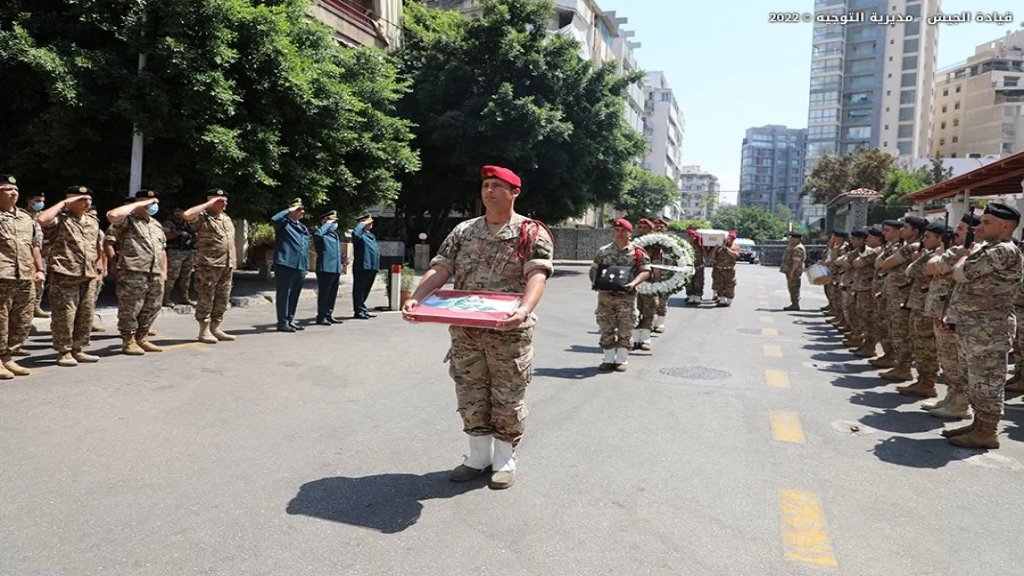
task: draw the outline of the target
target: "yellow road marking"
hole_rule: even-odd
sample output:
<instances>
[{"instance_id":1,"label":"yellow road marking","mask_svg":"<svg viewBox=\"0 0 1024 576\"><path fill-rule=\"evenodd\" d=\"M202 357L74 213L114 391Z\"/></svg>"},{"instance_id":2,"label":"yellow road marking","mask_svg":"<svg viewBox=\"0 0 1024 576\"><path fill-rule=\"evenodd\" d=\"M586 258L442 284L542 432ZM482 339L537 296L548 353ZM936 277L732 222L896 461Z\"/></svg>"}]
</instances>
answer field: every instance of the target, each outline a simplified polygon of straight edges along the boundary
<instances>
[{"instance_id":1,"label":"yellow road marking","mask_svg":"<svg viewBox=\"0 0 1024 576\"><path fill-rule=\"evenodd\" d=\"M774 318L767 316L763 316L759 318L762 323L773 323L775 322Z\"/></svg>"},{"instance_id":2,"label":"yellow road marking","mask_svg":"<svg viewBox=\"0 0 1024 576\"><path fill-rule=\"evenodd\" d=\"M777 441L793 443L805 443L805 438L798 415L794 412L776 411L771 411L769 414L772 434L772 438Z\"/></svg>"},{"instance_id":3,"label":"yellow road marking","mask_svg":"<svg viewBox=\"0 0 1024 576\"><path fill-rule=\"evenodd\" d=\"M763 355L766 357L779 358L783 357L781 346L777 345L764 344L763 347Z\"/></svg>"},{"instance_id":4,"label":"yellow road marking","mask_svg":"<svg viewBox=\"0 0 1024 576\"><path fill-rule=\"evenodd\" d=\"M821 566L838 566L826 528L823 509L816 494L782 489L780 493L779 509L783 527L783 542L785 559Z\"/></svg>"},{"instance_id":5,"label":"yellow road marking","mask_svg":"<svg viewBox=\"0 0 1024 576\"><path fill-rule=\"evenodd\" d=\"M768 386L778 388L790 388L790 382L787 374L785 371L774 369L767 369L765 373L765 381Z\"/></svg>"},{"instance_id":6,"label":"yellow road marking","mask_svg":"<svg viewBox=\"0 0 1024 576\"><path fill-rule=\"evenodd\" d=\"M761 337L777 337L779 334L778 330L774 328L761 328Z\"/></svg>"}]
</instances>

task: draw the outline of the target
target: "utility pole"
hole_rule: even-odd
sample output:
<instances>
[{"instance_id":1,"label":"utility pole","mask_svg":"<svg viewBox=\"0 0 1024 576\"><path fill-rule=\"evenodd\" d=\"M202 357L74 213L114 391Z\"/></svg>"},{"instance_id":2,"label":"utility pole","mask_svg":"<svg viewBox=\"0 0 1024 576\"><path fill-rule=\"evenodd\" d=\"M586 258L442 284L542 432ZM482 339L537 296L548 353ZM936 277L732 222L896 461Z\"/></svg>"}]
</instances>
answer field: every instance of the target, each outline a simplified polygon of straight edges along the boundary
<instances>
[{"instance_id":1,"label":"utility pole","mask_svg":"<svg viewBox=\"0 0 1024 576\"><path fill-rule=\"evenodd\" d=\"M141 187L142 183L143 155L144 142L143 135L138 125L134 124L133 129L131 156L130 178L128 196L134 196ZM146 66L147 56L144 52L140 51L138 59L138 72L140 76ZM144 11L141 20L143 27L143 36L145 32L144 27L146 21Z\"/></svg>"}]
</instances>

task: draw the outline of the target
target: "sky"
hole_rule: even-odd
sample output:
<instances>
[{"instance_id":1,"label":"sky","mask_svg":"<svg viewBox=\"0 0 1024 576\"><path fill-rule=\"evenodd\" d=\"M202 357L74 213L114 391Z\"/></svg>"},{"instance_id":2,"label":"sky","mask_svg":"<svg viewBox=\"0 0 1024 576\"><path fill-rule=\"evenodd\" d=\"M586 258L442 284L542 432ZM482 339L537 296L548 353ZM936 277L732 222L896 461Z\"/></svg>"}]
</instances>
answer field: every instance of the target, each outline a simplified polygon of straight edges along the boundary
<instances>
[{"instance_id":1,"label":"sky","mask_svg":"<svg viewBox=\"0 0 1024 576\"><path fill-rule=\"evenodd\" d=\"M683 161L685 165L696 164L720 178L723 202L736 204L742 140L747 128L775 123L794 128L806 128L812 27L810 23L769 23L769 12L813 12L813 0L749 0L706 2L699 0L597 0L600 7L630 21L622 28L635 31L634 39L643 45L634 53L642 71L664 70L685 118ZM1009 25L974 23L940 26L937 69L966 60L978 45L997 39L1011 30L1019 30L1024 22L1024 4L1019 0L942 0L943 13L1013 11L1015 21Z\"/></svg>"}]
</instances>

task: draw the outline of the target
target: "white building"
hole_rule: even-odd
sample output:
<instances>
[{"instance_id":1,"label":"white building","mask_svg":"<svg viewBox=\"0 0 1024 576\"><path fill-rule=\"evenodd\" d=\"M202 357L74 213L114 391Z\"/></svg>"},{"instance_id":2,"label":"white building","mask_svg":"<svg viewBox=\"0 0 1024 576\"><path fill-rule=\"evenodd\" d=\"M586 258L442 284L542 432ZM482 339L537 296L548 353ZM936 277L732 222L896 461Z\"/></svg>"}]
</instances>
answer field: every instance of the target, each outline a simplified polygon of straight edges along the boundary
<instances>
[{"instance_id":1,"label":"white building","mask_svg":"<svg viewBox=\"0 0 1024 576\"><path fill-rule=\"evenodd\" d=\"M401 40L401 21L403 13L403 0L315 0L310 2L307 12L310 16L322 22L331 28L333 32L332 36L337 43L348 46L374 46L385 49L394 49L399 47Z\"/></svg>"},{"instance_id":2,"label":"white building","mask_svg":"<svg viewBox=\"0 0 1024 576\"><path fill-rule=\"evenodd\" d=\"M684 121L673 92L663 72L657 71L647 73L644 86L645 96L644 133L651 149L642 166L654 174L667 176L678 186L680 182L682 162L682 150L684 131Z\"/></svg>"},{"instance_id":3,"label":"white building","mask_svg":"<svg viewBox=\"0 0 1024 576\"><path fill-rule=\"evenodd\" d=\"M718 208L720 200L720 185L718 177L710 173L704 171L697 165L681 166L680 173L680 197L678 218L690 219L695 218L710 218Z\"/></svg>"}]
</instances>

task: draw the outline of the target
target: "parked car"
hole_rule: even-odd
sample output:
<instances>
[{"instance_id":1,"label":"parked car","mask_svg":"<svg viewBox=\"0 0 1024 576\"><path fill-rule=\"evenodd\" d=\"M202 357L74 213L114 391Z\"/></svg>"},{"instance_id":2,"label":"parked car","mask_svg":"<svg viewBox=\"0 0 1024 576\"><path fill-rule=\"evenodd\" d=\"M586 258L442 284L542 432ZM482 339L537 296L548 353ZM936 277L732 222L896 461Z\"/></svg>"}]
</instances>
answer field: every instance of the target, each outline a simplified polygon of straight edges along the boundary
<instances>
[{"instance_id":1,"label":"parked car","mask_svg":"<svg viewBox=\"0 0 1024 576\"><path fill-rule=\"evenodd\" d=\"M758 255L758 248L756 244L753 240L744 238L737 238L734 242L740 249L740 253L739 260L747 262L751 264L758 264L759 260Z\"/></svg>"}]
</instances>

